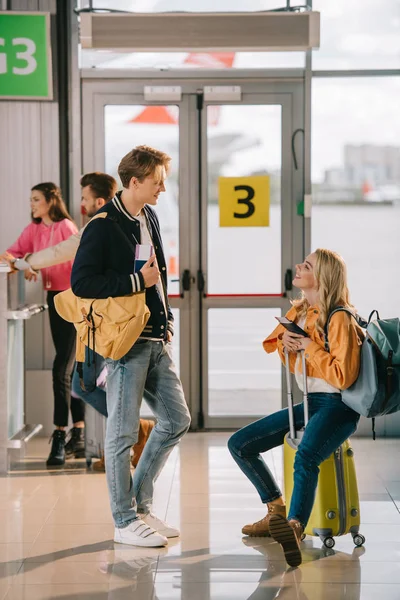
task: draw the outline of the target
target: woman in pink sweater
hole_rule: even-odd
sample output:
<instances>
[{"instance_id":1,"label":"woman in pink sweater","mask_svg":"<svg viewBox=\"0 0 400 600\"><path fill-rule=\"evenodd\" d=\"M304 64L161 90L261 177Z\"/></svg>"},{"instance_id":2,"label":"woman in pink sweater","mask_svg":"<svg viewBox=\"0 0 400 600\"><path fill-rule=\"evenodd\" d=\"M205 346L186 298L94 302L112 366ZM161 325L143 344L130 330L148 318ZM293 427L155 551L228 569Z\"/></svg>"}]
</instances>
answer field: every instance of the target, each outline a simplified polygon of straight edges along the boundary
<instances>
[{"instance_id":1,"label":"woman in pink sweater","mask_svg":"<svg viewBox=\"0 0 400 600\"><path fill-rule=\"evenodd\" d=\"M69 288L72 265L72 260L52 267L42 269L41 274L44 288L47 292L47 302L49 309L50 326L56 353L53 365L54 419L55 430L52 437L52 446L47 465L64 465L66 456L84 457L84 404L82 400L71 397L70 390L72 373L75 360L75 343L76 333L73 324L64 321L55 310L54 299L56 294ZM60 189L52 182L35 185L31 191L31 199L32 221L23 231L17 240L8 250L4 258L20 258L61 242L77 232L77 228L68 212L61 195ZM65 445L65 430L68 424L69 405L74 425L70 441Z\"/></svg>"}]
</instances>

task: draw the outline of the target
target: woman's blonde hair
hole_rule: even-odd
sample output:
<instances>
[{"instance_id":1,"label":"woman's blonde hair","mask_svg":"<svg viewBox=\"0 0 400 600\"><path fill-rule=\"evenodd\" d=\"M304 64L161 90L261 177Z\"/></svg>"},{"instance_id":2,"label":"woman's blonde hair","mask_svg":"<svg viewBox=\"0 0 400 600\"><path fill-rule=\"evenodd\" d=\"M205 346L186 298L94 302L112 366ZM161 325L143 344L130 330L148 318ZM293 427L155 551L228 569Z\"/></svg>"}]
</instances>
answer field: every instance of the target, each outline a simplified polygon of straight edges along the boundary
<instances>
[{"instance_id":1,"label":"woman's blonde hair","mask_svg":"<svg viewBox=\"0 0 400 600\"><path fill-rule=\"evenodd\" d=\"M347 281L347 270L346 265L342 257L336 252L326 249L318 249L315 251L316 257L316 263L314 269L314 274L319 294L319 301L320 313L316 323L316 329L321 333L325 332L323 331L329 315L333 309L339 306L344 306L354 310L354 308L351 304ZM291 302L297 311L299 318L305 316L310 305L302 292L301 297Z\"/></svg>"}]
</instances>

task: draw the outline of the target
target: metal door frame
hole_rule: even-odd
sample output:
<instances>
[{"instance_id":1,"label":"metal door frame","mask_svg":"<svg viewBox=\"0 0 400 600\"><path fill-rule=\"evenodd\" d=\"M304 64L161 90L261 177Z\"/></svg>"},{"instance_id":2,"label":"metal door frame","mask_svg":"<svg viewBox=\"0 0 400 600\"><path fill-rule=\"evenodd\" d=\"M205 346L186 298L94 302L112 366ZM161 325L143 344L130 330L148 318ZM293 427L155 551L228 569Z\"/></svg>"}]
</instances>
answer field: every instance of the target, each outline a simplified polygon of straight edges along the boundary
<instances>
[{"instance_id":1,"label":"metal door frame","mask_svg":"<svg viewBox=\"0 0 400 600\"><path fill-rule=\"evenodd\" d=\"M273 83L253 84L242 84L242 100L233 102L205 102L204 107L215 104L262 105L281 106L281 239L281 288L282 296L267 296L250 297L246 296L226 297L207 297L207 277L205 293L201 300L201 324L198 334L202 340L202 354L193 359L201 364L201 389L204 421L204 427L212 429L236 429L266 415L265 414L246 416L209 416L208 379L208 309L213 308L280 308L284 311L288 310L290 293L285 293L284 277L286 270L290 268L303 257L303 219L297 213L297 204L303 200L302 149L301 144L296 144L297 170L293 165L292 136L297 129L304 129L303 86L292 82ZM207 149L207 118L202 118L202 137L201 150L202 180L201 217L202 221L201 264L203 271L207 273L207 223L208 201ZM286 397L284 393L285 383L282 375L282 407L285 403ZM192 398L196 397L192 389ZM193 321L192 330L196 329Z\"/></svg>"},{"instance_id":2,"label":"metal door frame","mask_svg":"<svg viewBox=\"0 0 400 600\"><path fill-rule=\"evenodd\" d=\"M185 235L185 224L189 222L188 207L189 188L190 184L188 170L182 158L189 155L189 120L188 96L183 96L181 102L149 102L144 100L143 89L145 84L137 82L133 86L131 81L124 82L124 85L118 85L119 94L113 85L91 81L86 86L84 80L82 88L83 95L82 99L83 149L83 173L98 170L105 171L104 116L104 108L108 105L164 105L173 104L179 106L179 249L180 257L189 257L188 239ZM188 307L189 301L189 294L169 296L170 307L180 309L180 346L183 350L191 347L189 313ZM181 352L180 365L182 383L188 399L190 386L189 352ZM180 260L180 272L189 267L184 260Z\"/></svg>"},{"instance_id":3,"label":"metal door frame","mask_svg":"<svg viewBox=\"0 0 400 600\"><path fill-rule=\"evenodd\" d=\"M218 84L241 85L243 100L232 104L266 104L282 106L282 167L281 180L282 264L282 293L285 270L304 258L304 218L298 214L297 205L304 200L304 138L296 139L297 170L295 168L292 153L292 135L298 129L304 129L304 69L289 70L212 71L182 70L171 72L105 71L91 70L82 72L82 124L83 172L105 169L104 108L107 104L179 105L179 252L180 274L186 269L195 275L201 265L206 274L207 196L207 126L205 118L201 125L201 156L199 156L199 114L197 98L205 86ZM192 416L192 428L238 428L258 417L208 417L207 309L216 307L243 308L280 307L285 310L289 305L289 297L275 298L262 297L254 298L239 297L224 299L203 297L194 284L190 291L170 299L171 307L180 309L180 368L181 378ZM181 102L149 102L144 100L144 85L179 85L183 89ZM212 104L231 104L231 102L206 102L205 106ZM202 187L201 211L199 205L199 191ZM202 226L201 255L199 233ZM285 406L285 396L283 392L281 405ZM283 227L289 223L290 233Z\"/></svg>"}]
</instances>

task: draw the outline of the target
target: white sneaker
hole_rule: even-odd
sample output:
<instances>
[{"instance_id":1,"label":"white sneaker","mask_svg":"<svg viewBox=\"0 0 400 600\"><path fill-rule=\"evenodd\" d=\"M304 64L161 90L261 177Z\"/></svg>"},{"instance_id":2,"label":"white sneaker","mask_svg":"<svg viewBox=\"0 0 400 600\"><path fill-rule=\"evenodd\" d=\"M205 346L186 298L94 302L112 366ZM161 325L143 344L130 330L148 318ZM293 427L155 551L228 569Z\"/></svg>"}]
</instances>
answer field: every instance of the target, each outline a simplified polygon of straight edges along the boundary
<instances>
[{"instance_id":1,"label":"white sneaker","mask_svg":"<svg viewBox=\"0 0 400 600\"><path fill-rule=\"evenodd\" d=\"M141 517L144 522L149 526L157 531L161 536L166 536L164 537L168 538L180 537L180 531L177 529L172 527L165 522L160 519L151 512Z\"/></svg>"},{"instance_id":2,"label":"white sneaker","mask_svg":"<svg viewBox=\"0 0 400 600\"><path fill-rule=\"evenodd\" d=\"M151 547L156 547L168 545L167 539L142 520L140 519L136 519L124 528L115 528L114 537L114 542L136 546Z\"/></svg>"}]
</instances>

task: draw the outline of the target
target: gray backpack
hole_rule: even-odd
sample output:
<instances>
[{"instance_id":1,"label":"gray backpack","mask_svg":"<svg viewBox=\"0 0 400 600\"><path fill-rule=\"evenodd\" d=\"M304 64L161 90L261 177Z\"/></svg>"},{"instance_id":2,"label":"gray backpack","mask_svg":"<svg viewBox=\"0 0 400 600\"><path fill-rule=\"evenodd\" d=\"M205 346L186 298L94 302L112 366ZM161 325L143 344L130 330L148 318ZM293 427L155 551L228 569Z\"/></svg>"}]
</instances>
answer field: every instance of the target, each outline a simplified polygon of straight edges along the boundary
<instances>
[{"instance_id":1,"label":"gray backpack","mask_svg":"<svg viewBox=\"0 0 400 600\"><path fill-rule=\"evenodd\" d=\"M373 419L373 438L375 439L374 417L393 413L400 410L400 318L380 319L378 311L373 311L367 322L363 319L345 307L338 307L330 313L325 329L326 349L329 350L328 339L329 321L337 311L344 311L351 315L362 328L366 329L366 334L361 350L361 363L359 375L355 383L349 388L342 391L342 399L345 404L363 416ZM377 318L372 320L375 312Z\"/></svg>"}]
</instances>

